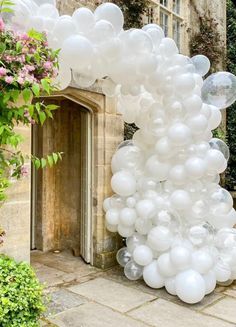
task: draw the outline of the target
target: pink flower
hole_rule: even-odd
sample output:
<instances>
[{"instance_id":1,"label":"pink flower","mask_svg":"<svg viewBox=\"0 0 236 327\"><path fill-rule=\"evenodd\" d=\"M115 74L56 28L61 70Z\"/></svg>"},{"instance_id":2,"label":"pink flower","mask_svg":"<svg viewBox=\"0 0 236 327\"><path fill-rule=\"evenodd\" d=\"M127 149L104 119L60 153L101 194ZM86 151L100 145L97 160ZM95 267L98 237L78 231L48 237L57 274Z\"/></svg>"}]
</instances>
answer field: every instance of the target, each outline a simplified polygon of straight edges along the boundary
<instances>
[{"instance_id":1,"label":"pink flower","mask_svg":"<svg viewBox=\"0 0 236 327\"><path fill-rule=\"evenodd\" d=\"M30 38L26 33L22 33L21 35L20 33L20 39L25 41L29 41L30 39Z\"/></svg>"},{"instance_id":2,"label":"pink flower","mask_svg":"<svg viewBox=\"0 0 236 327\"><path fill-rule=\"evenodd\" d=\"M27 177L29 173L28 168L26 166L22 166L21 169L21 174L23 177Z\"/></svg>"},{"instance_id":3,"label":"pink flower","mask_svg":"<svg viewBox=\"0 0 236 327\"><path fill-rule=\"evenodd\" d=\"M3 32L5 28L5 25L2 18L0 16L0 32Z\"/></svg>"},{"instance_id":4,"label":"pink flower","mask_svg":"<svg viewBox=\"0 0 236 327\"><path fill-rule=\"evenodd\" d=\"M5 78L5 82L8 84L12 84L14 80L15 79L11 76L6 76Z\"/></svg>"},{"instance_id":5,"label":"pink flower","mask_svg":"<svg viewBox=\"0 0 236 327\"><path fill-rule=\"evenodd\" d=\"M48 61L46 61L43 66L45 68L43 69L50 70L54 67L53 66L52 62Z\"/></svg>"},{"instance_id":6,"label":"pink flower","mask_svg":"<svg viewBox=\"0 0 236 327\"><path fill-rule=\"evenodd\" d=\"M25 81L23 77L18 77L17 82L21 85L23 85Z\"/></svg>"},{"instance_id":7,"label":"pink flower","mask_svg":"<svg viewBox=\"0 0 236 327\"><path fill-rule=\"evenodd\" d=\"M32 65L26 65L25 68L30 72L34 71L35 69L36 68Z\"/></svg>"},{"instance_id":8,"label":"pink flower","mask_svg":"<svg viewBox=\"0 0 236 327\"><path fill-rule=\"evenodd\" d=\"M2 77L6 75L7 71L4 67L0 67L0 77Z\"/></svg>"},{"instance_id":9,"label":"pink flower","mask_svg":"<svg viewBox=\"0 0 236 327\"><path fill-rule=\"evenodd\" d=\"M25 110L24 113L24 117L26 117L26 118L30 117L29 111L27 110Z\"/></svg>"}]
</instances>

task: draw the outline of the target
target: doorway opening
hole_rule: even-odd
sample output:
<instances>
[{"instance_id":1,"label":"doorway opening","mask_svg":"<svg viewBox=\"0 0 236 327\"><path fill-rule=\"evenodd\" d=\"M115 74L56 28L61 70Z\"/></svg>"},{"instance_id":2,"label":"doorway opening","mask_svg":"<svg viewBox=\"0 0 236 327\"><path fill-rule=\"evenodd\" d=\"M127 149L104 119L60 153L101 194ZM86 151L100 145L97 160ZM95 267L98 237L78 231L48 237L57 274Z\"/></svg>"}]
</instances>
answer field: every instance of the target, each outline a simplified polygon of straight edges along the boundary
<instances>
[{"instance_id":1,"label":"doorway opening","mask_svg":"<svg viewBox=\"0 0 236 327\"><path fill-rule=\"evenodd\" d=\"M90 263L92 259L92 203L91 199L92 171L92 115L88 108L68 98L60 96L44 98L44 102L57 104L60 108L54 112L54 118L47 120L44 126L34 126L32 138L32 153L40 158L44 157L54 152L63 152L63 159L51 168L40 170L33 169L32 178L32 200L31 239L31 248L45 252L52 251L57 251L72 250L75 256L82 256L87 263Z\"/></svg>"}]
</instances>

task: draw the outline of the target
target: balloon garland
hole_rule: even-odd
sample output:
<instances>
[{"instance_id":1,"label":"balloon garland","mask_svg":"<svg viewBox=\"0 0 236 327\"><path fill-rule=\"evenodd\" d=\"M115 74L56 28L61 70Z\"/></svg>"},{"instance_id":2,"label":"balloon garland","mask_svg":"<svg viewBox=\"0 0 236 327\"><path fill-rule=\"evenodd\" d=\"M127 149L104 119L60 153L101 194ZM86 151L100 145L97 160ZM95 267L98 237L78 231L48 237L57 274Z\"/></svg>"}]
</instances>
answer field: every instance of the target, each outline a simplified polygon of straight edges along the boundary
<instances>
[{"instance_id":1,"label":"balloon garland","mask_svg":"<svg viewBox=\"0 0 236 327\"><path fill-rule=\"evenodd\" d=\"M217 282L228 282L236 278L236 231L233 227L236 223L236 215L230 193L219 185L219 174L225 171L229 157L228 147L223 141L212 137L212 130L218 127L222 120L221 110L231 105L236 99L236 77L228 72L220 72L203 79L210 69L210 63L207 57L200 55L190 58L180 54L175 42L164 35L163 30L157 24L149 24L140 29L123 30L124 17L121 11L116 5L109 3L102 4L93 12L86 8L79 8L70 16L60 16L53 0L14 0L16 12L5 17L10 27L25 30L33 28L47 33L49 45L53 48L61 48L60 59L60 71L56 81L60 83L62 89L69 85L72 77L79 87L90 87L98 78L103 80L102 86L104 94L110 97L116 96L118 100L118 109L127 123L135 123L139 129L134 135L132 140L121 143L112 159L112 176L111 185L115 194L104 201L107 229L112 232L117 232L126 239L126 246L118 251L117 259L128 279L133 280L143 278L147 285L153 288L166 288L167 292L178 297L186 303L197 303L214 290Z\"/></svg>"}]
</instances>

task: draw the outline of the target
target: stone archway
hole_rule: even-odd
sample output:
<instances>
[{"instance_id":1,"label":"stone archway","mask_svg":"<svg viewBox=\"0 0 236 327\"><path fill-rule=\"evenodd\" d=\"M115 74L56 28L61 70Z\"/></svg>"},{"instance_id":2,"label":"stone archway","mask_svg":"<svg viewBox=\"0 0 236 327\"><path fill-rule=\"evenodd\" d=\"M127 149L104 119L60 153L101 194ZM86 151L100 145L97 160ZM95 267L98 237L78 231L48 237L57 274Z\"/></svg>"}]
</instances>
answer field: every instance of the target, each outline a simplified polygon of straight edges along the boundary
<instances>
[{"instance_id":1,"label":"stone archway","mask_svg":"<svg viewBox=\"0 0 236 327\"><path fill-rule=\"evenodd\" d=\"M123 124L121 116L117 114L114 100L109 99L100 93L70 88L65 91L52 97L44 99L58 103L61 108L56 114L54 123L49 122L43 127L34 132L34 150L40 157L52 151L60 151L67 152L59 165L51 169L46 169L38 173L38 178L33 178L34 184L33 188L32 209L33 222L32 243L33 247L44 251L69 248L73 250L75 255L81 255L87 262L100 267L107 267L114 263L115 253L120 244L120 239L108 232L105 227L103 208L103 199L111 194L110 182L111 174L110 167L111 157L116 147L123 140Z\"/></svg>"}]
</instances>

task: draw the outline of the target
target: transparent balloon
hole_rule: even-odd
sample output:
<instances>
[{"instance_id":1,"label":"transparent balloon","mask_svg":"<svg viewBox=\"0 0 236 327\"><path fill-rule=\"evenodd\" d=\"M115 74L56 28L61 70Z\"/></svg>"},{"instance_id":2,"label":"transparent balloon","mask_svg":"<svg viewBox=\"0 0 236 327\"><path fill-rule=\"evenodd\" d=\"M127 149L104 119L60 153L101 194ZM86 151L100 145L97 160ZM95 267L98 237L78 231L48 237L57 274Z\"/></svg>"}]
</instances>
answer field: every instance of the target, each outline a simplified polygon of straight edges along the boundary
<instances>
[{"instance_id":1,"label":"transparent balloon","mask_svg":"<svg viewBox=\"0 0 236 327\"><path fill-rule=\"evenodd\" d=\"M124 247L120 249L117 253L116 258L118 263L123 267L124 267L131 261L132 257L131 253L130 253L126 247Z\"/></svg>"},{"instance_id":2,"label":"transparent balloon","mask_svg":"<svg viewBox=\"0 0 236 327\"><path fill-rule=\"evenodd\" d=\"M130 280L138 280L142 277L143 273L143 267L139 265L132 260L126 264L126 265L124 269L125 276Z\"/></svg>"},{"instance_id":3,"label":"transparent balloon","mask_svg":"<svg viewBox=\"0 0 236 327\"><path fill-rule=\"evenodd\" d=\"M232 74L228 72L219 72L211 75L205 80L202 89L202 98L204 102L208 104L213 105L219 109L223 109L228 107L235 102L236 98L236 77Z\"/></svg>"}]
</instances>

